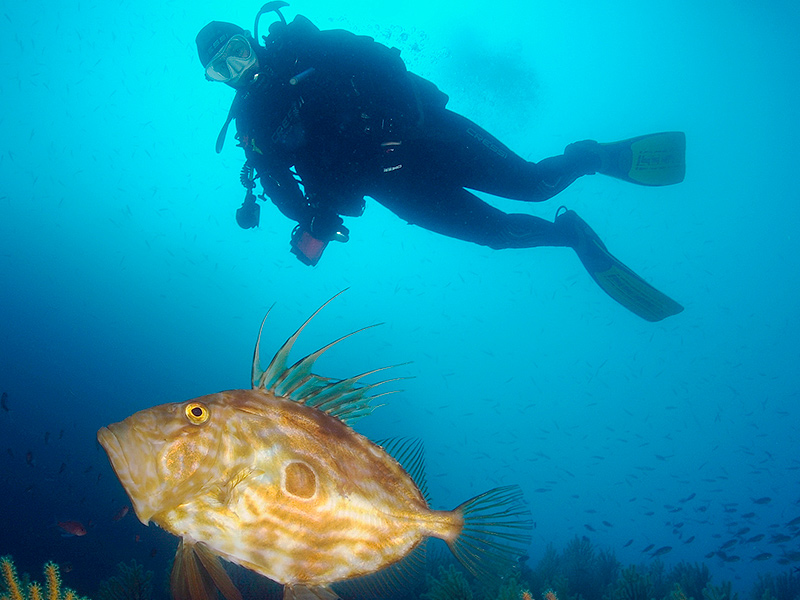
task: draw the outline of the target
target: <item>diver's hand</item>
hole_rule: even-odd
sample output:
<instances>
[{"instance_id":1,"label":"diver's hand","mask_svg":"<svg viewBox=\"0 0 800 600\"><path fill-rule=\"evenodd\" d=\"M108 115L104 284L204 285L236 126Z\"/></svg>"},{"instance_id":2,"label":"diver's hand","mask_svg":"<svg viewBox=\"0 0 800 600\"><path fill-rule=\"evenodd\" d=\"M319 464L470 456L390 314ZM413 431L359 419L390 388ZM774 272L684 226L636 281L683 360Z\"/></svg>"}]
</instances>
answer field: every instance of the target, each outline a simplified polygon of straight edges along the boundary
<instances>
[{"instance_id":1,"label":"diver's hand","mask_svg":"<svg viewBox=\"0 0 800 600\"><path fill-rule=\"evenodd\" d=\"M314 237L325 242L332 241L347 242L349 239L349 230L344 226L343 221L339 216L334 213L327 212L314 215L311 219L308 229L309 233Z\"/></svg>"}]
</instances>

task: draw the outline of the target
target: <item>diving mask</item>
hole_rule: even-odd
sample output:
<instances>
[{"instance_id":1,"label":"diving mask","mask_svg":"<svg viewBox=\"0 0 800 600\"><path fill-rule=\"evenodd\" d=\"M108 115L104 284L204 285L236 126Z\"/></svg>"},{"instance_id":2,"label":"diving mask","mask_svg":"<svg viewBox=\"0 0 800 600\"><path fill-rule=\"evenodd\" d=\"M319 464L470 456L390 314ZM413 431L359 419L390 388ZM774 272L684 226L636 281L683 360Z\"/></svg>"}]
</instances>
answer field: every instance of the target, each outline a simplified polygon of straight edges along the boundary
<instances>
[{"instance_id":1,"label":"diving mask","mask_svg":"<svg viewBox=\"0 0 800 600\"><path fill-rule=\"evenodd\" d=\"M245 36L238 34L231 37L226 44L211 60L206 68L206 77L210 80L228 83L236 83L246 71L250 69L257 61L255 53Z\"/></svg>"}]
</instances>

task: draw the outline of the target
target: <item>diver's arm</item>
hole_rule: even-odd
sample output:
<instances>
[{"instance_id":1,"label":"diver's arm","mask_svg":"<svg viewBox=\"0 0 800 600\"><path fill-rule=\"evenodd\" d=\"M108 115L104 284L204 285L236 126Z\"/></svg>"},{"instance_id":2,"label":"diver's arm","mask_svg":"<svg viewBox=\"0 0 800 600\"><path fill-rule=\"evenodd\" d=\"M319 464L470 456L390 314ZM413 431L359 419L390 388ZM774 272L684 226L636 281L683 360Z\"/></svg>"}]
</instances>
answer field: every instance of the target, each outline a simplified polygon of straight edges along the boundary
<instances>
[{"instance_id":1,"label":"diver's arm","mask_svg":"<svg viewBox=\"0 0 800 600\"><path fill-rule=\"evenodd\" d=\"M258 175L265 195L272 201L285 216L299 223L308 223L311 217L311 210L305 197L292 173L289 169L278 169L280 170L260 171Z\"/></svg>"}]
</instances>

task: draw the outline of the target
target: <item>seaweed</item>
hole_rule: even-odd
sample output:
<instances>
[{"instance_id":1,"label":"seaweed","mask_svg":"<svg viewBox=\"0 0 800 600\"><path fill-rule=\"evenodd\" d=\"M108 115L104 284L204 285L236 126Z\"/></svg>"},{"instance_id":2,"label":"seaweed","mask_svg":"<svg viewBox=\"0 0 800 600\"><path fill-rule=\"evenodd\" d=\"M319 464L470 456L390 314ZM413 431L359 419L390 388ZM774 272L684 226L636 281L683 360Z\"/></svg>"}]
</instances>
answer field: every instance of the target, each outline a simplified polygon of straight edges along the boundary
<instances>
[{"instance_id":1,"label":"seaweed","mask_svg":"<svg viewBox=\"0 0 800 600\"><path fill-rule=\"evenodd\" d=\"M98 592L98 600L151 600L153 591L152 579L153 572L144 570L144 566L132 559L129 566L121 561L117 566L120 574L101 581Z\"/></svg>"},{"instance_id":2,"label":"seaweed","mask_svg":"<svg viewBox=\"0 0 800 600\"><path fill-rule=\"evenodd\" d=\"M641 573L636 566L630 566L622 571L621 576L617 581L613 591L609 600L651 600L655 597L653 584L649 576Z\"/></svg>"},{"instance_id":3,"label":"seaweed","mask_svg":"<svg viewBox=\"0 0 800 600\"><path fill-rule=\"evenodd\" d=\"M438 579L428 574L426 578L427 582L428 591L420 595L423 600L473 600L473 593L462 571L451 564L446 568L440 566L438 572Z\"/></svg>"},{"instance_id":4,"label":"seaweed","mask_svg":"<svg viewBox=\"0 0 800 600\"><path fill-rule=\"evenodd\" d=\"M796 575L794 570L787 571L776 576L772 574L760 575L757 583L755 584L751 594L752 600L764 600L767 598L774 600L796 600L800 595L800 576Z\"/></svg>"},{"instance_id":5,"label":"seaweed","mask_svg":"<svg viewBox=\"0 0 800 600\"><path fill-rule=\"evenodd\" d=\"M704 564L690 563L683 561L673 567L670 572L669 579L679 585L689 600L702 600L704 596L704 589L710 584L711 576L708 567Z\"/></svg>"},{"instance_id":6,"label":"seaweed","mask_svg":"<svg viewBox=\"0 0 800 600\"><path fill-rule=\"evenodd\" d=\"M736 594L731 595L732 586L730 581L724 582L719 586L715 586L709 583L703 590L702 593L704 600L738 600L738 595Z\"/></svg>"}]
</instances>

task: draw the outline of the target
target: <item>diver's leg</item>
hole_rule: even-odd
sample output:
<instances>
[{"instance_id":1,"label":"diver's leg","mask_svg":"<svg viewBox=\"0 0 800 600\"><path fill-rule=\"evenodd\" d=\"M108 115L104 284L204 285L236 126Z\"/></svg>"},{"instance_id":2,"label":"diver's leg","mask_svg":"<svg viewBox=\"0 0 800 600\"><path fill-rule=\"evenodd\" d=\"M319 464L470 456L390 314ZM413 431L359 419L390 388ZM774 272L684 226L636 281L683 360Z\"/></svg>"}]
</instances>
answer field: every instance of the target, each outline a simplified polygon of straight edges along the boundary
<instances>
[{"instance_id":1,"label":"diver's leg","mask_svg":"<svg viewBox=\"0 0 800 600\"><path fill-rule=\"evenodd\" d=\"M406 180L402 186L397 185L371 194L377 201L406 221L442 235L490 247L494 249L535 247L540 246L569 246L576 240L571 229L557 226L552 222L527 214L507 214L489 205L465 189L433 187L418 180Z\"/></svg>"},{"instance_id":2,"label":"diver's leg","mask_svg":"<svg viewBox=\"0 0 800 600\"><path fill-rule=\"evenodd\" d=\"M526 161L512 151L484 129L468 119L449 110L442 109L429 112L426 116L423 139L411 142L410 153L419 155L423 168L436 169L430 174L455 186L474 189L506 198L528 201L541 201L549 199L566 188L580 176L595 173L602 163L598 143L591 141L579 142L568 146L564 154L543 159L537 163Z\"/></svg>"}]
</instances>

